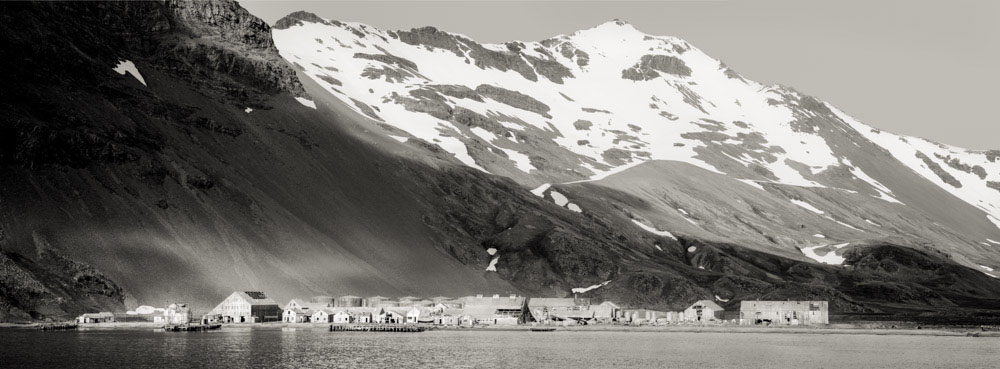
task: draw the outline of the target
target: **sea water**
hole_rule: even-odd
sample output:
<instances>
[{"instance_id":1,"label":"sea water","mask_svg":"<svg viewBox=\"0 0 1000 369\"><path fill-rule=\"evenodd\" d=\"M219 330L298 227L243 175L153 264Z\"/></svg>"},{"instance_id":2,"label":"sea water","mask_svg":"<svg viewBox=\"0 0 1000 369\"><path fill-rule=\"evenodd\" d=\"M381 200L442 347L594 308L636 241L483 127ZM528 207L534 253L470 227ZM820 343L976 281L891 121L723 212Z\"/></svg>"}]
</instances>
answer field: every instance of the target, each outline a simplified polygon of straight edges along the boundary
<instances>
[{"instance_id":1,"label":"sea water","mask_svg":"<svg viewBox=\"0 0 1000 369\"><path fill-rule=\"evenodd\" d=\"M155 332L151 330L65 331L46 332L21 330L0 331L0 368L181 368L204 367L229 368L519 368L924 368L1000 368L1000 338L849 334L733 333L583 331L531 332L525 331L441 330L418 333L383 333L329 332L322 330L223 329L209 332Z\"/></svg>"}]
</instances>

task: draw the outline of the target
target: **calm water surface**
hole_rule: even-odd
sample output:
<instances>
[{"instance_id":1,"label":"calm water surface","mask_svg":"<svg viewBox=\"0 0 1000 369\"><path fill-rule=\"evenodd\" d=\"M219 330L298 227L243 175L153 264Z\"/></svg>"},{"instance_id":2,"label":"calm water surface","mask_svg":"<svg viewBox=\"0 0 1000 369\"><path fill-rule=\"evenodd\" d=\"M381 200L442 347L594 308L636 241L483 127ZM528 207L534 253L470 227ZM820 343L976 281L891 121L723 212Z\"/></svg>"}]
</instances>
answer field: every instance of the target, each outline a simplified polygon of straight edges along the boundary
<instances>
[{"instance_id":1,"label":"calm water surface","mask_svg":"<svg viewBox=\"0 0 1000 369\"><path fill-rule=\"evenodd\" d=\"M0 331L0 368L160 368L216 367L221 368L376 368L399 367L470 368L543 368L552 367L595 368L765 368L784 367L807 368L1000 368L1000 338L797 334L648 332L598 332L434 331L419 333L365 333L300 330L292 332L273 330L222 330L211 332L93 331L72 332Z\"/></svg>"}]
</instances>

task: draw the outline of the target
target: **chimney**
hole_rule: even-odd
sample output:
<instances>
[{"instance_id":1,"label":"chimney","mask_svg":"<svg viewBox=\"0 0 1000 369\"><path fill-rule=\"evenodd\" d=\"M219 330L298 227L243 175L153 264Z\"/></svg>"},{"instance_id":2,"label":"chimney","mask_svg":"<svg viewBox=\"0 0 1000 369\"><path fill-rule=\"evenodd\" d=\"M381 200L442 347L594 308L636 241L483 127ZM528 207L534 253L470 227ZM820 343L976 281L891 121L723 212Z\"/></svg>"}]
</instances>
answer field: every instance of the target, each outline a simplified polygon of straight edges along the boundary
<instances>
[{"instance_id":1,"label":"chimney","mask_svg":"<svg viewBox=\"0 0 1000 369\"><path fill-rule=\"evenodd\" d=\"M493 297L494 299L498 299L499 298L499 294L494 294Z\"/></svg>"}]
</instances>

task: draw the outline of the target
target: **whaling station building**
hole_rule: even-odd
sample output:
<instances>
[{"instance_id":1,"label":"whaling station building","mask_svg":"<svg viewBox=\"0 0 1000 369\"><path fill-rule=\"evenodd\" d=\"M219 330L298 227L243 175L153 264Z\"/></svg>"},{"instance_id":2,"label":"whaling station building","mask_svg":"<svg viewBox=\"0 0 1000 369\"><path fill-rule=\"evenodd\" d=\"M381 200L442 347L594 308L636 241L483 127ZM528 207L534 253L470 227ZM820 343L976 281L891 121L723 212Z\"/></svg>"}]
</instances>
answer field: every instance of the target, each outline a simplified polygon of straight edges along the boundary
<instances>
[{"instance_id":1,"label":"whaling station building","mask_svg":"<svg viewBox=\"0 0 1000 369\"><path fill-rule=\"evenodd\" d=\"M739 321L741 325L808 325L829 324L828 301L741 301Z\"/></svg>"},{"instance_id":2,"label":"whaling station building","mask_svg":"<svg viewBox=\"0 0 1000 369\"><path fill-rule=\"evenodd\" d=\"M278 321L282 321L282 309L277 303L267 297L265 293L258 291L248 291L242 292L238 291L233 293L211 311L202 322L243 323L256 323Z\"/></svg>"}]
</instances>

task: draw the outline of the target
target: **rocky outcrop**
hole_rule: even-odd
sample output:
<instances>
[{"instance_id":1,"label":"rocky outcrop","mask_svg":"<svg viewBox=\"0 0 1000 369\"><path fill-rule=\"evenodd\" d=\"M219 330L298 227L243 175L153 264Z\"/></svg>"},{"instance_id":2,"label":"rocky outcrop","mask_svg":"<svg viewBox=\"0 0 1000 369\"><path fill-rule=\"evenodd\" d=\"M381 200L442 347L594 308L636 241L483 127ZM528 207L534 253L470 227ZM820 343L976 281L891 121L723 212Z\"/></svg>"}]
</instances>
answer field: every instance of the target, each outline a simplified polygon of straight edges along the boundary
<instances>
[{"instance_id":1,"label":"rocky outcrop","mask_svg":"<svg viewBox=\"0 0 1000 369\"><path fill-rule=\"evenodd\" d=\"M0 322L22 322L38 320L57 321L68 320L81 313L103 311L123 311L126 297L124 290L114 282L90 266L67 259L51 248L44 248L31 258L14 253L0 253Z\"/></svg>"},{"instance_id":2,"label":"rocky outcrop","mask_svg":"<svg viewBox=\"0 0 1000 369\"><path fill-rule=\"evenodd\" d=\"M150 66L191 83L202 83L202 88L225 92L233 99L246 103L254 93L288 92L297 95L303 94L302 86L291 67L279 56L272 39L270 27L238 5L235 1L205 1L172 0L155 2L68 2L3 4L3 29L6 34L4 47L20 49L39 63L31 67L54 80L94 79L106 75L106 68L111 68L121 60L131 60L142 69ZM54 59L69 59L74 69L54 68ZM49 39L48 45L37 45L37 39ZM205 79L205 73L218 78ZM8 63L21 62L11 59Z\"/></svg>"},{"instance_id":3,"label":"rocky outcrop","mask_svg":"<svg viewBox=\"0 0 1000 369\"><path fill-rule=\"evenodd\" d=\"M326 21L313 13L304 11L296 11L278 20L273 27L275 29L287 29L297 25L303 24L303 22L312 23L316 23L328 25L333 24Z\"/></svg>"},{"instance_id":4,"label":"rocky outcrop","mask_svg":"<svg viewBox=\"0 0 1000 369\"><path fill-rule=\"evenodd\" d=\"M949 173L942 168L939 164L935 162L924 153L919 151L914 155L923 161L929 169L933 172L944 182L954 187L959 188L963 186L961 182Z\"/></svg>"},{"instance_id":5,"label":"rocky outcrop","mask_svg":"<svg viewBox=\"0 0 1000 369\"><path fill-rule=\"evenodd\" d=\"M660 76L660 72L680 76L690 76L691 70L681 59L667 55L645 55L632 67L622 71L622 78L636 81L653 79Z\"/></svg>"},{"instance_id":6,"label":"rocky outcrop","mask_svg":"<svg viewBox=\"0 0 1000 369\"><path fill-rule=\"evenodd\" d=\"M234 1L214 1L172 0L165 3L172 16L172 22L193 38L189 40L180 40L161 52L169 56L178 55L195 65L205 65L217 72L234 74L252 81L251 85L261 88L266 91L286 91L298 96L304 93L294 71L278 54L271 36L271 29L265 22L251 14Z\"/></svg>"},{"instance_id":7,"label":"rocky outcrop","mask_svg":"<svg viewBox=\"0 0 1000 369\"><path fill-rule=\"evenodd\" d=\"M524 110L536 113L547 118L552 117L548 114L550 107L534 98L519 92L506 89L502 87L484 84L476 87L475 91L481 95L492 99L507 105Z\"/></svg>"}]
</instances>

